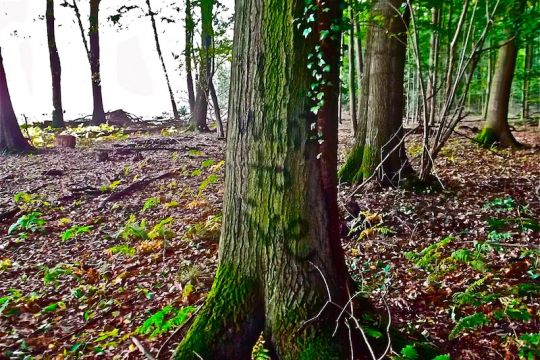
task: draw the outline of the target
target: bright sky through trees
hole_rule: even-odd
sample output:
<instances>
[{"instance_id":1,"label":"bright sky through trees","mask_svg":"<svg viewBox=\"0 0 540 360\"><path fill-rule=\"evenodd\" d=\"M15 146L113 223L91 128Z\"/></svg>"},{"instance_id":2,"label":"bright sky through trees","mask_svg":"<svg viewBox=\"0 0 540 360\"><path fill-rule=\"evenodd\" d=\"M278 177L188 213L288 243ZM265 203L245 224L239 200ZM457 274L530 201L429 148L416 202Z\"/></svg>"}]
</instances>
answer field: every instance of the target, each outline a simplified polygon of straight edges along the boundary
<instances>
[{"instance_id":1,"label":"bright sky through trees","mask_svg":"<svg viewBox=\"0 0 540 360\"><path fill-rule=\"evenodd\" d=\"M156 52L150 21L140 10L135 10L122 19L122 28L113 25L107 18L123 5L123 0L110 0L103 3L101 14L102 80L105 111L123 109L141 116L154 116L164 112L170 112L170 104L164 77ZM52 109L51 98L50 74L44 16L46 1L28 0L0 0L0 45L3 49L4 60L14 107L18 116L24 113L31 119L42 121L49 118ZM64 108L68 119L92 113L92 97L88 63L72 8L60 7L56 1L57 43L62 64L62 80ZM171 0L153 0L154 11L163 11L158 18L165 17L173 19L177 22L158 21L164 57L169 70L173 89L179 106L188 104L181 58L174 60L173 54L180 55L184 47L183 11L176 12ZM79 1L79 6L87 26L88 1ZM133 2L145 9L144 0ZM226 0L225 4L231 9L232 0Z\"/></svg>"}]
</instances>

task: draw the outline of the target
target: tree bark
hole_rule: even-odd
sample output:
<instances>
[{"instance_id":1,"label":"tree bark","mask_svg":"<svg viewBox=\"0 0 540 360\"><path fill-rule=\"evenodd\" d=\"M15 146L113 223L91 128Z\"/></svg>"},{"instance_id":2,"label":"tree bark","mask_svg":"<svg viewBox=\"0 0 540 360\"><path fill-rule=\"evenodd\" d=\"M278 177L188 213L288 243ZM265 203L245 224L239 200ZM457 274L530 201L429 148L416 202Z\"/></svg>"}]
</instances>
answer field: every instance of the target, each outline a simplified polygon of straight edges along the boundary
<instances>
[{"instance_id":1,"label":"tree bark","mask_svg":"<svg viewBox=\"0 0 540 360\"><path fill-rule=\"evenodd\" d=\"M219 103L213 81L210 81L209 86L209 90L212 101L215 114L216 118L217 130L217 137L220 139L225 138L225 134L224 130L223 121L221 116L221 112L220 108Z\"/></svg>"},{"instance_id":2,"label":"tree bark","mask_svg":"<svg viewBox=\"0 0 540 360\"><path fill-rule=\"evenodd\" d=\"M176 120L180 119L176 103L170 81L166 65L165 64L158 35L154 12L152 11L151 4L150 0L146 0L147 7L150 18L153 31L156 50L162 66L162 68L166 82L171 104L174 119Z\"/></svg>"},{"instance_id":3,"label":"tree bark","mask_svg":"<svg viewBox=\"0 0 540 360\"><path fill-rule=\"evenodd\" d=\"M177 350L175 359L249 359L254 344L263 331L274 359L326 359L365 358L361 352L351 356L345 327L341 325L336 337L332 336L338 310L334 305L324 307L329 295L338 305L347 300L348 279L339 236L336 165L337 161L337 148L339 65L339 36L331 36L320 43L320 52L331 70L322 75L324 105L314 115L310 110L313 105L307 94L314 79L306 65L308 54L314 50L322 30L330 29L331 21L341 18L338 2L325 3L330 12L317 11L316 28L307 40L292 22L303 16L304 2L299 0L284 0L269 2L262 0L243 0L236 3L236 15L231 83L223 225L219 249L219 266L215 281L204 306ZM322 139L313 138L316 133L322 134Z\"/></svg>"},{"instance_id":4,"label":"tree bark","mask_svg":"<svg viewBox=\"0 0 540 360\"><path fill-rule=\"evenodd\" d=\"M98 125L106 123L105 113L104 110L101 85L100 62L100 52L99 29L99 8L101 0L90 0L89 33L90 52L89 57L92 81L93 103L93 111L92 122L94 125Z\"/></svg>"},{"instance_id":5,"label":"tree bark","mask_svg":"<svg viewBox=\"0 0 540 360\"><path fill-rule=\"evenodd\" d=\"M212 23L213 9L213 4L214 0L201 0L200 4L201 12L201 46L199 68L199 74L196 83L196 93L195 104L193 114L191 121L191 127L201 132L205 132L209 131L206 120L208 109L209 89L209 85L212 75L212 60L211 47L213 35Z\"/></svg>"},{"instance_id":6,"label":"tree bark","mask_svg":"<svg viewBox=\"0 0 540 360\"><path fill-rule=\"evenodd\" d=\"M53 104L52 121L52 126L58 128L63 128L65 125L63 115L61 88L61 65L56 43L55 30L54 0L46 0L46 20L50 65L52 81L52 100Z\"/></svg>"},{"instance_id":7,"label":"tree bark","mask_svg":"<svg viewBox=\"0 0 540 360\"><path fill-rule=\"evenodd\" d=\"M193 81L192 70L192 62L193 40L194 24L192 10L192 5L191 0L186 0L185 19L185 47L184 54L186 69L186 78L188 95L188 99L190 111L191 116L193 116L195 105L195 98Z\"/></svg>"},{"instance_id":8,"label":"tree bark","mask_svg":"<svg viewBox=\"0 0 540 360\"><path fill-rule=\"evenodd\" d=\"M428 121L430 125L434 125L436 112L436 106L437 90L438 82L437 84L438 70L439 48L439 38L438 27L440 26L441 16L441 9L436 7L432 8L432 24L434 28L432 31L430 41L429 75L427 90L427 96L429 96L428 103L428 109L426 109L426 113L428 116Z\"/></svg>"},{"instance_id":9,"label":"tree bark","mask_svg":"<svg viewBox=\"0 0 540 360\"><path fill-rule=\"evenodd\" d=\"M508 124L508 117L510 97L518 50L514 40L507 43L499 48L490 90L490 94L484 127L481 132L475 139L484 146L490 146L497 144L502 147L518 147L519 144L512 134Z\"/></svg>"},{"instance_id":10,"label":"tree bark","mask_svg":"<svg viewBox=\"0 0 540 360\"><path fill-rule=\"evenodd\" d=\"M366 108L360 110L365 118L367 125L364 142L357 138L357 142L340 172L341 180L349 182L360 182L373 176L382 184L397 184L413 172L407 158L403 141L404 83L404 70L406 58L406 44L407 40L406 27L408 20L407 14L402 18L396 11L401 5L401 0L378 0L373 3L370 18L375 19L380 19L380 23L370 22L368 30L368 48L366 74L368 78L367 85L362 89L363 99L360 104Z\"/></svg>"},{"instance_id":11,"label":"tree bark","mask_svg":"<svg viewBox=\"0 0 540 360\"><path fill-rule=\"evenodd\" d=\"M348 80L349 84L349 109L353 131L354 136L356 136L357 132L358 121L357 116L357 85L356 87L357 78L360 74L356 74L357 65L356 63L358 59L356 59L355 38L357 35L355 32L355 28L354 24L356 23L355 14L353 7L349 5L349 10L351 21L351 27L349 30L348 45L349 67L349 76Z\"/></svg>"},{"instance_id":12,"label":"tree bark","mask_svg":"<svg viewBox=\"0 0 540 360\"><path fill-rule=\"evenodd\" d=\"M8 87L6 74L4 69L3 60L0 47L0 152L22 152L31 150L31 147L28 142L24 137L20 129L12 104Z\"/></svg>"},{"instance_id":13,"label":"tree bark","mask_svg":"<svg viewBox=\"0 0 540 360\"><path fill-rule=\"evenodd\" d=\"M522 94L522 103L521 120L525 121L529 116L530 105L529 102L530 80L532 68L533 48L533 44L529 42L526 46L525 51L524 72Z\"/></svg>"}]
</instances>

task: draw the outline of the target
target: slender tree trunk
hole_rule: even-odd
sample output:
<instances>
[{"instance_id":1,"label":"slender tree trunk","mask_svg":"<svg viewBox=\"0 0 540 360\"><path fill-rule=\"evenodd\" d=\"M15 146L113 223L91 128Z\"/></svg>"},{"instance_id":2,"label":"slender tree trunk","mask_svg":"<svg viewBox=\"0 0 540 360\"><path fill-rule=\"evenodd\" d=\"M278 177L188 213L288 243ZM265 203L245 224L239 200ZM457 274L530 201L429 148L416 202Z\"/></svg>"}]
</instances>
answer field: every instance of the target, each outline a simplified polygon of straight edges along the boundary
<instances>
[{"instance_id":1,"label":"slender tree trunk","mask_svg":"<svg viewBox=\"0 0 540 360\"><path fill-rule=\"evenodd\" d=\"M521 120L524 121L529 117L529 101L530 79L532 67L532 62L533 44L531 43L526 44L525 52L524 73L522 95L522 103Z\"/></svg>"},{"instance_id":2,"label":"slender tree trunk","mask_svg":"<svg viewBox=\"0 0 540 360\"><path fill-rule=\"evenodd\" d=\"M451 89L452 90L454 73L453 73L455 65L455 57L457 49L458 43L459 38L464 25L467 12L470 2L469 0L464 0L463 5L453 38L449 44L448 55L448 64L445 84L446 84L445 94L445 98L449 98ZM450 18L449 23L452 23ZM451 29L450 25L448 29ZM451 18L452 14L450 14L450 17Z\"/></svg>"},{"instance_id":3,"label":"slender tree trunk","mask_svg":"<svg viewBox=\"0 0 540 360\"><path fill-rule=\"evenodd\" d=\"M340 19L338 2L325 3L330 12L317 11L317 28L307 40L293 24L293 20L303 16L303 1L282 0L271 3L261 0L237 1L231 87L223 226L219 249L219 266L214 284L203 307L175 353L175 359L250 359L253 345L262 331L274 359L327 359L365 358L366 353L350 353L346 326L340 326L336 337L332 336L339 310L334 306L324 306L330 296L335 303L342 304L346 301L348 281L339 235L336 168L337 160L337 87L339 83L339 38L323 40L320 50L331 71L322 76L327 83L320 90L324 95L324 105L316 115L310 112L311 102L306 94L313 80L306 65L308 54L314 50L321 31L329 29L333 19ZM324 142L320 143L312 135L318 132L323 134ZM356 349L361 340L356 339L354 330L352 347Z\"/></svg>"},{"instance_id":4,"label":"slender tree trunk","mask_svg":"<svg viewBox=\"0 0 540 360\"><path fill-rule=\"evenodd\" d=\"M192 60L193 42L194 24L192 11L192 5L191 0L186 0L185 7L186 5L185 14L185 47L184 54L186 69L186 78L188 95L188 99L190 110L191 117L193 116L195 105L195 98L193 81L192 70Z\"/></svg>"},{"instance_id":5,"label":"slender tree trunk","mask_svg":"<svg viewBox=\"0 0 540 360\"><path fill-rule=\"evenodd\" d=\"M90 25L89 37L90 49L90 54L89 56L92 80L93 102L93 111L92 122L94 125L98 125L106 123L105 113L104 110L101 85L100 62L99 24L99 8L101 0L90 0L90 15L89 19Z\"/></svg>"},{"instance_id":6,"label":"slender tree trunk","mask_svg":"<svg viewBox=\"0 0 540 360\"><path fill-rule=\"evenodd\" d=\"M176 103L165 63L162 53L155 19L155 15L151 8L151 4L150 0L146 0L148 10L154 35L155 44L157 53L161 63L166 82L170 98L173 115L175 120L178 120L180 117L178 112Z\"/></svg>"},{"instance_id":7,"label":"slender tree trunk","mask_svg":"<svg viewBox=\"0 0 540 360\"><path fill-rule=\"evenodd\" d=\"M196 82L196 94L194 110L191 122L191 126L201 132L209 131L206 121L208 109L209 89L209 85L212 75L212 59L211 48L213 33L212 25L213 5L214 0L201 0L200 4L201 12L201 53L199 65L199 75Z\"/></svg>"},{"instance_id":8,"label":"slender tree trunk","mask_svg":"<svg viewBox=\"0 0 540 360\"><path fill-rule=\"evenodd\" d=\"M12 104L8 87L7 80L0 47L0 152L22 152L31 150L31 147L28 142L24 137L20 129Z\"/></svg>"},{"instance_id":9,"label":"slender tree trunk","mask_svg":"<svg viewBox=\"0 0 540 360\"><path fill-rule=\"evenodd\" d=\"M407 159L403 142L404 82L404 70L406 58L406 44L407 40L406 29L408 18L406 13L402 19L395 10L401 6L401 0L378 0L373 3L371 13L373 19L381 19L380 23L376 24L371 21L368 31L368 63L366 68L369 78L369 83L366 89L362 89L367 99L363 100L364 111L367 118L367 128L364 146L358 140L340 173L342 180L350 182L360 182L369 178L374 174L378 181L385 184L397 184L413 171Z\"/></svg>"},{"instance_id":10,"label":"slender tree trunk","mask_svg":"<svg viewBox=\"0 0 540 360\"><path fill-rule=\"evenodd\" d=\"M490 146L496 143L502 147L517 147L519 144L512 134L508 124L508 117L510 97L518 50L514 40L499 48L492 81L486 119L483 129L476 139L482 144L486 146Z\"/></svg>"},{"instance_id":11,"label":"slender tree trunk","mask_svg":"<svg viewBox=\"0 0 540 360\"><path fill-rule=\"evenodd\" d=\"M217 137L221 139L225 137L224 127L223 124L219 103L213 81L210 81L209 86L209 90L213 105L216 118L217 128Z\"/></svg>"},{"instance_id":12,"label":"slender tree trunk","mask_svg":"<svg viewBox=\"0 0 540 360\"><path fill-rule=\"evenodd\" d=\"M438 72L439 46L439 34L438 29L440 25L441 17L441 9L436 7L432 9L432 25L436 30L432 30L430 41L429 75L427 90L427 96L429 96L428 103L428 109L425 110L429 120L428 121L430 125L434 125L436 112L437 85L438 86L437 80Z\"/></svg>"},{"instance_id":13,"label":"slender tree trunk","mask_svg":"<svg viewBox=\"0 0 540 360\"><path fill-rule=\"evenodd\" d=\"M52 121L52 126L58 128L63 128L65 125L63 115L61 88L61 65L56 43L55 32L54 0L46 0L46 20L50 65L52 80L52 100L53 104Z\"/></svg>"},{"instance_id":14,"label":"slender tree trunk","mask_svg":"<svg viewBox=\"0 0 540 360\"><path fill-rule=\"evenodd\" d=\"M487 115L489 100L491 95L490 92L492 84L493 74L494 61L494 57L491 51L488 53L487 66L487 84L485 96L485 100L483 108L483 117L484 119L488 116ZM488 47L491 47L491 39L488 39Z\"/></svg>"},{"instance_id":15,"label":"slender tree trunk","mask_svg":"<svg viewBox=\"0 0 540 360\"><path fill-rule=\"evenodd\" d=\"M357 65L355 42L354 38L358 35L355 32L355 27L354 25L356 21L356 16L352 6L349 6L349 11L352 24L351 28L349 30L348 45L349 67L348 77L349 87L349 109L353 131L355 137L357 133L357 121L358 123L357 114L357 85L356 87L357 77L361 75L356 73Z\"/></svg>"},{"instance_id":16,"label":"slender tree trunk","mask_svg":"<svg viewBox=\"0 0 540 360\"><path fill-rule=\"evenodd\" d=\"M339 170L338 174L341 181L350 182L360 182L364 179L358 168L362 162L362 158L365 144L368 118L368 103L369 95L371 58L372 40L369 34L369 27L366 39L366 55L358 65L362 64L362 71L358 74L360 77L360 87L357 114L357 126L355 138L355 143L349 154L345 163Z\"/></svg>"}]
</instances>

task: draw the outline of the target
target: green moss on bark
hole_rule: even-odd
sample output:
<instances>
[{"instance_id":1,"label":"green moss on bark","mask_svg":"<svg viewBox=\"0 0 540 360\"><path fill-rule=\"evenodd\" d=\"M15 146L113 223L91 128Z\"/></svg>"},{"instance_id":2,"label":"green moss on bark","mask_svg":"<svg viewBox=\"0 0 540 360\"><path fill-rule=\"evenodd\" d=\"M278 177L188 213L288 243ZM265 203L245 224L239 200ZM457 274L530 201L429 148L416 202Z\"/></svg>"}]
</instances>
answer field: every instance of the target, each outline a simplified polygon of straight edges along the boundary
<instances>
[{"instance_id":1,"label":"green moss on bark","mask_svg":"<svg viewBox=\"0 0 540 360\"><path fill-rule=\"evenodd\" d=\"M496 133L493 129L486 127L482 129L482 131L475 137L475 141L482 145L483 146L487 147L491 147L493 145L498 141L498 137Z\"/></svg>"},{"instance_id":2,"label":"green moss on bark","mask_svg":"<svg viewBox=\"0 0 540 360\"><path fill-rule=\"evenodd\" d=\"M338 176L341 182L347 182L352 184L362 182L364 177L362 169L362 161L364 154L364 146L355 146L352 150L348 155L345 164L339 169Z\"/></svg>"},{"instance_id":3,"label":"green moss on bark","mask_svg":"<svg viewBox=\"0 0 540 360\"><path fill-rule=\"evenodd\" d=\"M236 273L235 268L229 265L221 265L217 273L215 281L204 306L175 352L173 359L197 359L196 353L206 359L216 355L216 348L226 349L221 351L227 351L227 346L222 345L228 342L232 348L243 345L252 347L258 336L256 330L251 334L245 334L246 322L257 321L260 317L254 316L252 312L245 310L256 308L258 294L256 277ZM246 324L250 327L259 327L262 331L262 320L260 324ZM252 344L246 344L249 340L250 335L253 339ZM236 337L243 343L238 343L234 341Z\"/></svg>"}]
</instances>

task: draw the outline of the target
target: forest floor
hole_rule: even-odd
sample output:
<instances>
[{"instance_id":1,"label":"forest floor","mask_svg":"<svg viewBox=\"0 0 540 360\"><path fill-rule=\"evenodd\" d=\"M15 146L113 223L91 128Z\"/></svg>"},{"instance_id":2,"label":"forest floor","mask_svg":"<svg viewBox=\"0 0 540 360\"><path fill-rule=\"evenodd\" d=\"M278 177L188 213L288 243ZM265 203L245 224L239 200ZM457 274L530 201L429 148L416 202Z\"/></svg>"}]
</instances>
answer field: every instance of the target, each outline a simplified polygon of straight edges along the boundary
<instances>
[{"instance_id":1,"label":"forest floor","mask_svg":"<svg viewBox=\"0 0 540 360\"><path fill-rule=\"evenodd\" d=\"M159 134L133 133L129 135L89 137L78 149L47 149L29 156L0 156L0 358L91 358L98 357L125 359L143 358L142 349L166 359L182 335L181 326L201 304L211 284L216 267L224 173L224 141L208 135L166 130ZM354 218L344 210L345 237L343 242L351 271L360 288L384 314L389 311L394 326L406 333L420 333L455 359L518 359L518 355L539 354L540 335L523 335L540 329L540 194L540 148L526 148L515 152L482 149L464 137L453 137L438 158L436 171L444 188L401 189L369 187L353 196L361 214ZM540 133L534 128L518 127L515 136L525 144L540 144ZM351 187L340 186L341 203L351 208ZM410 157L416 157L421 149L415 136L407 144ZM342 133L341 156L352 140L346 130Z\"/></svg>"}]
</instances>

